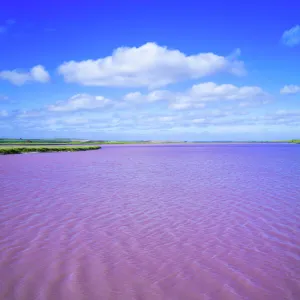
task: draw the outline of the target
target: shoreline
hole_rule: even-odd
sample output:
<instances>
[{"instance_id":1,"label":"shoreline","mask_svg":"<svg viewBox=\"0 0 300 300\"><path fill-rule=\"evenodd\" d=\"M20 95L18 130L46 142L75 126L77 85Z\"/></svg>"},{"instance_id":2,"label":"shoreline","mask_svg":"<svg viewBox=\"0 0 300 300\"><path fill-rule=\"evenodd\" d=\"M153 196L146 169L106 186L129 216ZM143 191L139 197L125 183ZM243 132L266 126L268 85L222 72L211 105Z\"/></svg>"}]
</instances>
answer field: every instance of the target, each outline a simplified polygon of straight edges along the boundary
<instances>
[{"instance_id":1,"label":"shoreline","mask_svg":"<svg viewBox=\"0 0 300 300\"><path fill-rule=\"evenodd\" d=\"M9 147L0 147L0 155L16 154L31 153L41 153L62 152L69 152L86 151L97 150L101 149L101 146L81 146L77 147L71 146L59 146L61 147L55 146L25 146L25 144L22 148L22 146Z\"/></svg>"},{"instance_id":2,"label":"shoreline","mask_svg":"<svg viewBox=\"0 0 300 300\"><path fill-rule=\"evenodd\" d=\"M113 145L161 145L184 144L272 144L285 143L298 144L300 143L300 139L278 140L242 140L238 141L230 140L224 141L220 140L210 141L202 141L196 140L192 141L182 140L87 140L65 139L24 139L0 138L0 148L4 146L17 147L29 147L27 146L36 147L34 146L52 147L57 146L55 147L71 146L75 147L84 146L90 146Z\"/></svg>"},{"instance_id":3,"label":"shoreline","mask_svg":"<svg viewBox=\"0 0 300 300\"><path fill-rule=\"evenodd\" d=\"M249 142L206 142L196 143L190 142L192 143L187 143L181 142L183 143L177 142L179 143L128 143L124 144L118 143L104 143L100 145L103 146L152 146L170 146L174 145L174 146L178 145L185 146L192 146L199 145L197 146L204 145L202 146L215 145L263 145L261 144L267 145L271 145L269 144L276 145L289 145L296 144L298 143L282 142L277 142L273 143L267 142L253 142L255 143Z\"/></svg>"}]
</instances>

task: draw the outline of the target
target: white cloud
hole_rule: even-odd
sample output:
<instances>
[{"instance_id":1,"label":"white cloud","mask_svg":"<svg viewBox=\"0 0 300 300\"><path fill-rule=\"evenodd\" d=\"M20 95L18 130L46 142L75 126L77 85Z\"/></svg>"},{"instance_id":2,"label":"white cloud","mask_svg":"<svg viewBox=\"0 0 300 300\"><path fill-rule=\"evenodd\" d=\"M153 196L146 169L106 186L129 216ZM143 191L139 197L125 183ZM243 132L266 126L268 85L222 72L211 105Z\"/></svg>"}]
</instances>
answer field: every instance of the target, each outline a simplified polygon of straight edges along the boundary
<instances>
[{"instance_id":1,"label":"white cloud","mask_svg":"<svg viewBox=\"0 0 300 300\"><path fill-rule=\"evenodd\" d=\"M44 83L49 81L50 79L49 73L45 70L43 66L39 65L37 65L31 69L31 75L33 79L33 80Z\"/></svg>"},{"instance_id":2,"label":"white cloud","mask_svg":"<svg viewBox=\"0 0 300 300\"><path fill-rule=\"evenodd\" d=\"M175 116L160 116L162 117L158 117L158 120L162 122L168 122L173 121L177 119Z\"/></svg>"},{"instance_id":3,"label":"white cloud","mask_svg":"<svg viewBox=\"0 0 300 300\"><path fill-rule=\"evenodd\" d=\"M159 46L155 43L147 43L139 47L122 47L118 48L109 56L95 60L75 61L66 62L59 66L58 71L64 78L66 82L71 82L89 86L108 86L131 87L140 87L145 86L151 88L158 88L173 83L189 79L196 79L211 75L220 72L228 72L237 75L241 75L245 73L244 64L235 58L240 54L239 50L229 57L220 56L213 53L201 53L193 55L186 55L178 50L174 50Z\"/></svg>"},{"instance_id":4,"label":"white cloud","mask_svg":"<svg viewBox=\"0 0 300 300\"><path fill-rule=\"evenodd\" d=\"M279 110L275 112L275 115L278 116L295 117L300 117L300 110Z\"/></svg>"},{"instance_id":5,"label":"white cloud","mask_svg":"<svg viewBox=\"0 0 300 300\"><path fill-rule=\"evenodd\" d=\"M87 94L78 94L73 96L66 101L63 101L53 105L48 106L48 110L52 111L61 112L71 111L84 110L89 110L106 107L107 105L112 104L112 101L102 96L94 96Z\"/></svg>"},{"instance_id":6,"label":"white cloud","mask_svg":"<svg viewBox=\"0 0 300 300\"><path fill-rule=\"evenodd\" d=\"M207 122L206 121L206 119L204 118L196 118L198 119L194 119L193 118L192 123L199 124Z\"/></svg>"},{"instance_id":7,"label":"white cloud","mask_svg":"<svg viewBox=\"0 0 300 300\"><path fill-rule=\"evenodd\" d=\"M174 102L176 103L172 103L168 106L172 109L177 110L182 110L187 109L192 107L192 104L188 102L184 103L183 101L183 103L177 102L178 103ZM206 106L204 105L206 104L202 104L202 107Z\"/></svg>"},{"instance_id":8,"label":"white cloud","mask_svg":"<svg viewBox=\"0 0 300 300\"><path fill-rule=\"evenodd\" d=\"M7 80L16 85L22 85L28 82L32 82L34 81L42 83L47 83L50 79L50 77L48 73L42 65L37 65L29 70L28 72L23 72L16 70L8 71L10 70L5 70L0 72L0 79Z\"/></svg>"},{"instance_id":9,"label":"white cloud","mask_svg":"<svg viewBox=\"0 0 300 300\"><path fill-rule=\"evenodd\" d=\"M169 102L169 107L173 109L180 110L190 108L203 108L207 102L214 101L232 100L251 101L258 99L260 97L265 97L266 93L259 87L255 86L248 86L238 87L231 84L226 84L218 85L212 82L203 83L194 85L184 93L174 93L169 91L163 90L154 91L148 94L144 95L139 92L131 93L125 95L124 100L126 101L138 103L158 101L161 100L165 100Z\"/></svg>"},{"instance_id":10,"label":"white cloud","mask_svg":"<svg viewBox=\"0 0 300 300\"><path fill-rule=\"evenodd\" d=\"M141 102L141 100L147 99L147 96L144 95L139 92L132 92L130 93L129 93L124 96L124 100L130 102Z\"/></svg>"},{"instance_id":11,"label":"white cloud","mask_svg":"<svg viewBox=\"0 0 300 300\"><path fill-rule=\"evenodd\" d=\"M292 85L285 85L280 91L281 94L293 94L300 93L300 86Z\"/></svg>"},{"instance_id":12,"label":"white cloud","mask_svg":"<svg viewBox=\"0 0 300 300\"><path fill-rule=\"evenodd\" d=\"M174 96L173 95L172 92L165 90L156 90L144 95L145 94L143 94L139 92L133 92L129 93L124 96L124 100L132 103L136 103L153 102L165 99L169 99Z\"/></svg>"},{"instance_id":13,"label":"white cloud","mask_svg":"<svg viewBox=\"0 0 300 300\"><path fill-rule=\"evenodd\" d=\"M300 44L300 25L297 25L285 31L284 32L282 36L282 39L281 39L284 45L288 46L292 47L297 45Z\"/></svg>"},{"instance_id":14,"label":"white cloud","mask_svg":"<svg viewBox=\"0 0 300 300\"><path fill-rule=\"evenodd\" d=\"M0 117L7 117L8 116L8 112L5 110L0 110Z\"/></svg>"},{"instance_id":15,"label":"white cloud","mask_svg":"<svg viewBox=\"0 0 300 300\"><path fill-rule=\"evenodd\" d=\"M202 99L200 101L210 101L223 100L221 99L228 100L242 100L251 98L260 95L265 94L260 87L252 86L248 86L238 87L231 84L226 84L218 85L212 82L207 82L209 83L205 83L194 85L190 91L190 95L194 98Z\"/></svg>"}]
</instances>

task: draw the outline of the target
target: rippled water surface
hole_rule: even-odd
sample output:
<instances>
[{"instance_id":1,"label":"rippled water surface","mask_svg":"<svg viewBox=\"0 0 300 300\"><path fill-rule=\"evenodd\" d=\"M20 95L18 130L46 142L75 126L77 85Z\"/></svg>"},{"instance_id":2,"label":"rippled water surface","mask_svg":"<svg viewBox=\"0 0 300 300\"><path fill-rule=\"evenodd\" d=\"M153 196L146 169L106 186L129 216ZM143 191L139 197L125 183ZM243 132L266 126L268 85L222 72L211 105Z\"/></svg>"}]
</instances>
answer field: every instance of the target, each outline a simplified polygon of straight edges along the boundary
<instances>
[{"instance_id":1,"label":"rippled water surface","mask_svg":"<svg viewBox=\"0 0 300 300\"><path fill-rule=\"evenodd\" d=\"M300 145L265 145L110 146L104 146L102 150L89 152L32 154L0 156L0 299L65 299L69 300L86 299L152 299L222 299L300 299Z\"/></svg>"}]
</instances>

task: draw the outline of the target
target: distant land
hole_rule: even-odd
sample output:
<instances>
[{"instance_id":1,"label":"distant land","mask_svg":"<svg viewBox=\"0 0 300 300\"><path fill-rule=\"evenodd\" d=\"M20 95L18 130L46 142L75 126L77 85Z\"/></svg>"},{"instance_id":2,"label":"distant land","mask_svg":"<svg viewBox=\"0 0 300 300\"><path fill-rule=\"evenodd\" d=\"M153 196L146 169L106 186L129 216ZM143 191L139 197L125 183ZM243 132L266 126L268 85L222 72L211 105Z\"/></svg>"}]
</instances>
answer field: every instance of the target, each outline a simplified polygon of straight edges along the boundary
<instances>
[{"instance_id":1,"label":"distant land","mask_svg":"<svg viewBox=\"0 0 300 300\"><path fill-rule=\"evenodd\" d=\"M27 145L88 145L97 145L102 144L100 145L111 144L184 144L211 144L220 143L224 144L233 143L290 143L300 143L300 139L287 140L263 141L181 141L159 140L134 140L130 141L114 140L98 140L78 139L64 138L42 139L24 139L0 138L0 146Z\"/></svg>"},{"instance_id":2,"label":"distant land","mask_svg":"<svg viewBox=\"0 0 300 300\"><path fill-rule=\"evenodd\" d=\"M96 150L101 149L101 145L132 145L137 144L144 145L150 145L183 144L254 144L269 143L267 144L284 143L289 143L300 144L300 140L274 141L172 141L150 140L126 141L91 140L83 139L20 139L1 138L0 141L0 154L17 154L33 152L70 152L79 151Z\"/></svg>"}]
</instances>

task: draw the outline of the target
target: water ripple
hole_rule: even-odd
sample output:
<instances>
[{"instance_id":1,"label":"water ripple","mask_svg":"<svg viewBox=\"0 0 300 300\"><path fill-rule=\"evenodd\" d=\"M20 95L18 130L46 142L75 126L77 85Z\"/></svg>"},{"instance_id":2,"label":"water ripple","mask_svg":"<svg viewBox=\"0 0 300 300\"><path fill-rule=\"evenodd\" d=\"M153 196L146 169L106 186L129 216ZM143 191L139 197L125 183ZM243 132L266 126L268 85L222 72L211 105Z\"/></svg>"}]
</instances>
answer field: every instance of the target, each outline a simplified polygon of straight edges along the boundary
<instances>
[{"instance_id":1,"label":"water ripple","mask_svg":"<svg viewBox=\"0 0 300 300\"><path fill-rule=\"evenodd\" d=\"M300 147L292 145L186 145L182 146L108 146L97 152L32 154L0 156L0 299L32 300L65 299L152 299L231 299L300 299Z\"/></svg>"}]
</instances>

